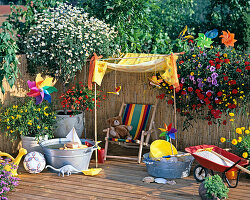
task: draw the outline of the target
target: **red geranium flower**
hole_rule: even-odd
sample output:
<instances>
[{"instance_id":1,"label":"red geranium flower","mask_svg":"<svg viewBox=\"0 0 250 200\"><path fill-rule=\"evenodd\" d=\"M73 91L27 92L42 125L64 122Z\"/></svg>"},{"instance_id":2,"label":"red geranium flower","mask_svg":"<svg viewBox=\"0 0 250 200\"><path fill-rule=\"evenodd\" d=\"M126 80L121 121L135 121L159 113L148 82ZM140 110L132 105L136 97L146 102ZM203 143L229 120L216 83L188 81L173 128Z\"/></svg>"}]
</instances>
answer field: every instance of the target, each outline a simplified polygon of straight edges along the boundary
<instances>
[{"instance_id":1,"label":"red geranium flower","mask_svg":"<svg viewBox=\"0 0 250 200\"><path fill-rule=\"evenodd\" d=\"M242 72L242 71L239 67L238 69L237 67L236 72Z\"/></svg>"},{"instance_id":2,"label":"red geranium flower","mask_svg":"<svg viewBox=\"0 0 250 200\"><path fill-rule=\"evenodd\" d=\"M228 76L223 77L224 80L227 81L228 80Z\"/></svg>"},{"instance_id":3,"label":"red geranium flower","mask_svg":"<svg viewBox=\"0 0 250 200\"><path fill-rule=\"evenodd\" d=\"M210 103L210 105L208 105L208 107L210 110L214 108L213 107Z\"/></svg>"},{"instance_id":4,"label":"red geranium flower","mask_svg":"<svg viewBox=\"0 0 250 200\"><path fill-rule=\"evenodd\" d=\"M194 43L194 41L192 40L187 41L190 43Z\"/></svg>"},{"instance_id":5,"label":"red geranium flower","mask_svg":"<svg viewBox=\"0 0 250 200\"><path fill-rule=\"evenodd\" d=\"M188 87L188 91L191 92L193 91L193 88L192 87Z\"/></svg>"},{"instance_id":6,"label":"red geranium flower","mask_svg":"<svg viewBox=\"0 0 250 200\"><path fill-rule=\"evenodd\" d=\"M214 103L218 104L223 101L219 99L214 101L216 102Z\"/></svg>"},{"instance_id":7,"label":"red geranium flower","mask_svg":"<svg viewBox=\"0 0 250 200\"><path fill-rule=\"evenodd\" d=\"M221 60L218 58L216 58L215 61L218 62Z\"/></svg>"},{"instance_id":8,"label":"red geranium flower","mask_svg":"<svg viewBox=\"0 0 250 200\"><path fill-rule=\"evenodd\" d=\"M195 103L194 105L193 103L192 108L195 109L196 107Z\"/></svg>"},{"instance_id":9,"label":"red geranium flower","mask_svg":"<svg viewBox=\"0 0 250 200\"><path fill-rule=\"evenodd\" d=\"M197 106L199 109L202 105L201 104L197 104Z\"/></svg>"},{"instance_id":10,"label":"red geranium flower","mask_svg":"<svg viewBox=\"0 0 250 200\"><path fill-rule=\"evenodd\" d=\"M209 97L213 96L212 95L212 93L211 92L207 92L206 96Z\"/></svg>"},{"instance_id":11,"label":"red geranium flower","mask_svg":"<svg viewBox=\"0 0 250 200\"><path fill-rule=\"evenodd\" d=\"M229 63L231 61L228 59L224 59L224 63Z\"/></svg>"},{"instance_id":12,"label":"red geranium flower","mask_svg":"<svg viewBox=\"0 0 250 200\"><path fill-rule=\"evenodd\" d=\"M186 95L187 94L186 91L182 91L181 94L182 95Z\"/></svg>"},{"instance_id":13,"label":"red geranium flower","mask_svg":"<svg viewBox=\"0 0 250 200\"><path fill-rule=\"evenodd\" d=\"M229 85L235 85L236 84L236 80L231 80L227 83L229 83Z\"/></svg>"},{"instance_id":14,"label":"red geranium flower","mask_svg":"<svg viewBox=\"0 0 250 200\"><path fill-rule=\"evenodd\" d=\"M216 69L220 69L221 67L220 63L219 65L218 63L216 66Z\"/></svg>"},{"instance_id":15,"label":"red geranium flower","mask_svg":"<svg viewBox=\"0 0 250 200\"><path fill-rule=\"evenodd\" d=\"M250 70L250 66L246 66L245 69L246 70Z\"/></svg>"},{"instance_id":16,"label":"red geranium flower","mask_svg":"<svg viewBox=\"0 0 250 200\"><path fill-rule=\"evenodd\" d=\"M227 123L227 121L225 120L223 120L223 125L226 125Z\"/></svg>"},{"instance_id":17,"label":"red geranium flower","mask_svg":"<svg viewBox=\"0 0 250 200\"><path fill-rule=\"evenodd\" d=\"M185 62L182 60L178 62L180 63L178 64L181 64Z\"/></svg>"},{"instance_id":18,"label":"red geranium flower","mask_svg":"<svg viewBox=\"0 0 250 200\"><path fill-rule=\"evenodd\" d=\"M168 99L168 104L173 104L173 100L171 98L169 101Z\"/></svg>"},{"instance_id":19,"label":"red geranium flower","mask_svg":"<svg viewBox=\"0 0 250 200\"><path fill-rule=\"evenodd\" d=\"M211 66L215 66L215 65L214 61L210 60L209 63Z\"/></svg>"},{"instance_id":20,"label":"red geranium flower","mask_svg":"<svg viewBox=\"0 0 250 200\"><path fill-rule=\"evenodd\" d=\"M209 126L212 125L212 121L209 121L208 124Z\"/></svg>"},{"instance_id":21,"label":"red geranium flower","mask_svg":"<svg viewBox=\"0 0 250 200\"><path fill-rule=\"evenodd\" d=\"M237 89L233 89L232 92L232 94L237 94L238 92L238 90Z\"/></svg>"},{"instance_id":22,"label":"red geranium flower","mask_svg":"<svg viewBox=\"0 0 250 200\"><path fill-rule=\"evenodd\" d=\"M222 96L223 94L220 90L217 94L218 97Z\"/></svg>"},{"instance_id":23,"label":"red geranium flower","mask_svg":"<svg viewBox=\"0 0 250 200\"><path fill-rule=\"evenodd\" d=\"M211 103L211 101L207 98L204 99L204 100L207 105Z\"/></svg>"},{"instance_id":24,"label":"red geranium flower","mask_svg":"<svg viewBox=\"0 0 250 200\"><path fill-rule=\"evenodd\" d=\"M220 52L219 51L217 54L214 55L219 57L220 56Z\"/></svg>"},{"instance_id":25,"label":"red geranium flower","mask_svg":"<svg viewBox=\"0 0 250 200\"><path fill-rule=\"evenodd\" d=\"M249 65L249 62L247 61L246 60L245 65Z\"/></svg>"},{"instance_id":26,"label":"red geranium flower","mask_svg":"<svg viewBox=\"0 0 250 200\"><path fill-rule=\"evenodd\" d=\"M197 92L197 94L201 92L201 90L200 89L196 89L195 92L196 94Z\"/></svg>"},{"instance_id":27,"label":"red geranium flower","mask_svg":"<svg viewBox=\"0 0 250 200\"><path fill-rule=\"evenodd\" d=\"M177 77L180 78L180 74L177 74Z\"/></svg>"}]
</instances>

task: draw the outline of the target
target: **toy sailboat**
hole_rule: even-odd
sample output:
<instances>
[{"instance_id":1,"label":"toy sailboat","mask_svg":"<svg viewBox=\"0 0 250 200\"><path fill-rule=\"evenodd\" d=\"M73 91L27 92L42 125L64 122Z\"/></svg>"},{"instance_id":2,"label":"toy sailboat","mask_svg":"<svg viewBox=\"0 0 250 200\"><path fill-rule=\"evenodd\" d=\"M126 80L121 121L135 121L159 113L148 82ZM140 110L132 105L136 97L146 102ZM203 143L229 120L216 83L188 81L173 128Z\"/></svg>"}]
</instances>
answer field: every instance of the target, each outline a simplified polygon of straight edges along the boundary
<instances>
[{"instance_id":1,"label":"toy sailboat","mask_svg":"<svg viewBox=\"0 0 250 200\"><path fill-rule=\"evenodd\" d=\"M78 136L74 127L73 127L71 131L70 131L66 137L69 141L72 141L67 143L64 145L65 146L58 149L63 150L79 149L83 149L89 147L86 145L82 145L82 144L79 137Z\"/></svg>"}]
</instances>

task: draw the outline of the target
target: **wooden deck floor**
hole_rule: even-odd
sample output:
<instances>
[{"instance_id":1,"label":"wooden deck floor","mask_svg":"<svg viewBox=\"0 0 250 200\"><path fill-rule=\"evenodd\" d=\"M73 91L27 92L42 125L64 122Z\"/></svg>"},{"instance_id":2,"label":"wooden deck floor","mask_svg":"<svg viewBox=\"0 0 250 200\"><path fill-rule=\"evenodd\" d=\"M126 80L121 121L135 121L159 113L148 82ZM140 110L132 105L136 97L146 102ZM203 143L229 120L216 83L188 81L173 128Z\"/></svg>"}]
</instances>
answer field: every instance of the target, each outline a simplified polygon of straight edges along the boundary
<instances>
[{"instance_id":1,"label":"wooden deck floor","mask_svg":"<svg viewBox=\"0 0 250 200\"><path fill-rule=\"evenodd\" d=\"M149 174L147 174L145 164L137 164L131 161L117 160L109 160L103 165L99 165L104 169L99 175L91 177L78 174L74 174L70 176L58 177L56 173L51 173L46 170L39 174L29 174L20 168L21 174L19 177L21 179L20 183L13 192L9 193L9 200L16 200L31 199L38 200L47 200L58 199L62 200L67 199L73 200L78 199L148 199L161 199L180 200L199 199L198 190L199 185L192 176L182 179L176 179L176 185L166 185L154 183L148 184L142 182L142 179ZM229 196L229 200L239 200L250 199L250 185L249 180L242 178L241 179L238 187L234 189L230 189ZM92 162L89 167L94 167L94 163Z\"/></svg>"}]
</instances>

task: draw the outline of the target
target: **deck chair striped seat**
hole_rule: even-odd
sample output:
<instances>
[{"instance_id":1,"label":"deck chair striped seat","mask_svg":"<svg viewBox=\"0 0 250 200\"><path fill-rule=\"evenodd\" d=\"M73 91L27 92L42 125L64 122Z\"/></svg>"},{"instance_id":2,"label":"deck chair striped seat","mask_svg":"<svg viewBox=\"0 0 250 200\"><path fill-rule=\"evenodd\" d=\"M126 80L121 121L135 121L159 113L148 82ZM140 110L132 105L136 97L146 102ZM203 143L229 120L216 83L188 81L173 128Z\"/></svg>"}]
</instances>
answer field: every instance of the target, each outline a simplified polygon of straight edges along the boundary
<instances>
[{"instance_id":1,"label":"deck chair striped seat","mask_svg":"<svg viewBox=\"0 0 250 200\"><path fill-rule=\"evenodd\" d=\"M150 135L152 131L152 127L155 114L156 105L131 104L123 104L120 110L120 111L119 115L122 116L122 121L124 125L130 125L134 128L129 132L133 139L127 140L129 139L120 139L109 137L109 129L104 129L107 133L105 145L105 159L111 157L109 158L131 159L137 159L140 164L142 151L143 146L148 146ZM138 158L134 158L115 156L111 156L107 155L108 147L108 143L109 141L116 142L118 142L118 144L127 143L139 144L139 151ZM146 131L147 123L148 123L150 116L151 118L150 123L148 131ZM144 138L146 138L145 142ZM123 117L122 115L123 112Z\"/></svg>"}]
</instances>

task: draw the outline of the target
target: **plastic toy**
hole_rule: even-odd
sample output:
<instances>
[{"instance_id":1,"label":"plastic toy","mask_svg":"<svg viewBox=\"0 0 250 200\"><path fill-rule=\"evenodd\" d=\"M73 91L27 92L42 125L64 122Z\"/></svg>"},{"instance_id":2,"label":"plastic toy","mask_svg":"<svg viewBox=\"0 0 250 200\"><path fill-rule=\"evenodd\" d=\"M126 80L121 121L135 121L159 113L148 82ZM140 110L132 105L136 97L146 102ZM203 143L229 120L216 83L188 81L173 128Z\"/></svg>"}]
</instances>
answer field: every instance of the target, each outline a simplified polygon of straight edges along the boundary
<instances>
[{"instance_id":1,"label":"plastic toy","mask_svg":"<svg viewBox=\"0 0 250 200\"><path fill-rule=\"evenodd\" d=\"M88 175L93 176L99 174L102 169L103 168L90 168L92 169L81 171L85 174L83 175Z\"/></svg>"},{"instance_id":2,"label":"plastic toy","mask_svg":"<svg viewBox=\"0 0 250 200\"><path fill-rule=\"evenodd\" d=\"M17 171L18 167L19 164L23 155L27 154L27 150L23 148L22 147L19 151L19 152L16 158L14 158L10 155L7 153L1 152L0 150L0 156L4 156L10 158L11 160L10 164L5 166L5 170L8 171L10 171L12 174L12 176L18 176ZM11 164L12 164L16 166L18 166L15 168L13 168ZM0 163L3 162L5 161L1 161L0 159Z\"/></svg>"}]
</instances>

